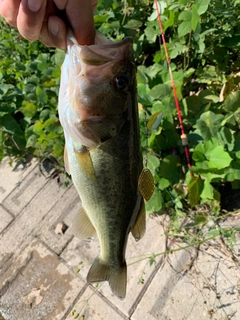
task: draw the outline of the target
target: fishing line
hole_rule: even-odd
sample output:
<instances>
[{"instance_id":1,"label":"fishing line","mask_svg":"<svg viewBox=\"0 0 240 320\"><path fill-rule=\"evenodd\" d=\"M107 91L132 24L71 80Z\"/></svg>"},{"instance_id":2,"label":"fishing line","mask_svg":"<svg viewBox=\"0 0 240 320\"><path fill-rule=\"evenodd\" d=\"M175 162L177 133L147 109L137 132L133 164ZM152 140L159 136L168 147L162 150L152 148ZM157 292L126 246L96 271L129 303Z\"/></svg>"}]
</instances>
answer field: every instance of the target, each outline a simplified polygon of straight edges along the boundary
<instances>
[{"instance_id":1,"label":"fishing line","mask_svg":"<svg viewBox=\"0 0 240 320\"><path fill-rule=\"evenodd\" d=\"M184 130L183 122L180 108L179 101L177 95L175 84L174 80L170 63L170 60L168 52L163 28L161 18L158 2L159 1L155 0L154 1L156 8L157 15L160 32L159 38L160 48L161 51L161 42L162 42L164 49L166 60L167 63L170 76L173 93L174 98L180 127L181 131L181 139L185 154L188 168L192 167L191 166L191 158L190 154L188 141L187 136ZM191 176L193 176L192 172L191 174L190 172Z\"/></svg>"},{"instance_id":2,"label":"fishing line","mask_svg":"<svg viewBox=\"0 0 240 320\"><path fill-rule=\"evenodd\" d=\"M147 169L148 165L148 145L149 133L149 129L147 127L147 114L145 110L144 111L144 122L146 130L145 134L146 144L146 154L144 158L144 167L146 167Z\"/></svg>"},{"instance_id":3,"label":"fishing line","mask_svg":"<svg viewBox=\"0 0 240 320\"><path fill-rule=\"evenodd\" d=\"M141 173L140 174L138 181L138 186L141 193L143 197L146 201L149 201L154 192L155 184L153 176L151 172L148 168L148 144L149 134L149 130L147 126L147 115L145 110L144 112L144 120L146 131L146 136L145 134L146 142L146 152L143 163L144 165Z\"/></svg>"}]
</instances>

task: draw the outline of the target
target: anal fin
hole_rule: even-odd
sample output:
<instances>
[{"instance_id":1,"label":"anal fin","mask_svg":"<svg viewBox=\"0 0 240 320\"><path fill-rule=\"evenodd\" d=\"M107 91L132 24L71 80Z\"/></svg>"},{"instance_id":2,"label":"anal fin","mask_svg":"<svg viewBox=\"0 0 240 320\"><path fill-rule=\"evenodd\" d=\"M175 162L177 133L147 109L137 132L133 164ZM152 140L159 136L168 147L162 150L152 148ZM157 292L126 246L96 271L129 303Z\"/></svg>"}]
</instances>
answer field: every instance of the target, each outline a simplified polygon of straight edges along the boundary
<instances>
[{"instance_id":1,"label":"anal fin","mask_svg":"<svg viewBox=\"0 0 240 320\"><path fill-rule=\"evenodd\" d=\"M75 236L82 240L88 238L95 236L96 232L96 231L85 211L84 208L81 208L79 213L76 216L72 224L71 230L74 236Z\"/></svg>"},{"instance_id":2,"label":"anal fin","mask_svg":"<svg viewBox=\"0 0 240 320\"><path fill-rule=\"evenodd\" d=\"M135 224L132 229L131 232L136 241L138 241L144 236L146 228L146 214L144 201L143 198L141 204L140 208Z\"/></svg>"}]
</instances>

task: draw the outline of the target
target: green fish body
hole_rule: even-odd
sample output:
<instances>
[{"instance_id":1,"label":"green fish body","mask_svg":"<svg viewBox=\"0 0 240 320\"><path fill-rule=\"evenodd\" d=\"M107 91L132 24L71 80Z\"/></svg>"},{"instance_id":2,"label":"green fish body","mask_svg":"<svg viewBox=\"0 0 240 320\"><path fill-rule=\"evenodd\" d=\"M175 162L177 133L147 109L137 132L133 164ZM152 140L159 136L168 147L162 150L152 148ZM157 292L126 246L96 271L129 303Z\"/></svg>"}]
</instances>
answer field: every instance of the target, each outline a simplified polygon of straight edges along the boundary
<instances>
[{"instance_id":1,"label":"green fish body","mask_svg":"<svg viewBox=\"0 0 240 320\"><path fill-rule=\"evenodd\" d=\"M96 232L100 243L101 251L89 271L87 278L88 282L108 281L113 293L121 299L126 298L127 272L125 257L125 252L129 233L131 232L137 241L145 234L145 213L144 202L138 187L138 179L143 168L140 141L136 84L136 70L131 51L131 39L127 38L117 43L112 42L97 33L96 44L91 46L79 46L73 37L69 37L67 54L63 65L59 99L59 112L60 120L64 130L66 144L65 151L65 165L81 198L82 208L73 223L73 233L81 239L94 236Z\"/></svg>"}]
</instances>

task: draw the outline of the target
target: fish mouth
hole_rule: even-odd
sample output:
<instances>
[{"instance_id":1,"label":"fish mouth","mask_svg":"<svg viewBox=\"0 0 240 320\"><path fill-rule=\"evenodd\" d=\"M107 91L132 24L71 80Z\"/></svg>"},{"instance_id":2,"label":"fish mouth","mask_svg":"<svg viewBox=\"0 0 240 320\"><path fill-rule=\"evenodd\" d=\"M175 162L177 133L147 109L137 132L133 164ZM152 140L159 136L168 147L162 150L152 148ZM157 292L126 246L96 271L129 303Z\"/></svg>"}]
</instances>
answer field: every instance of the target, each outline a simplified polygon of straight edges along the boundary
<instances>
[{"instance_id":1,"label":"fish mouth","mask_svg":"<svg viewBox=\"0 0 240 320\"><path fill-rule=\"evenodd\" d=\"M70 36L69 39L69 44L68 50L72 50L72 52L77 59L79 64L79 60L83 64L94 66L104 65L105 64L117 60L122 60L127 57L131 57L131 51L133 40L131 37L127 37L122 40L123 41L115 42L104 37L100 33L96 32L95 44L87 46L82 46L77 44L75 38Z\"/></svg>"}]
</instances>

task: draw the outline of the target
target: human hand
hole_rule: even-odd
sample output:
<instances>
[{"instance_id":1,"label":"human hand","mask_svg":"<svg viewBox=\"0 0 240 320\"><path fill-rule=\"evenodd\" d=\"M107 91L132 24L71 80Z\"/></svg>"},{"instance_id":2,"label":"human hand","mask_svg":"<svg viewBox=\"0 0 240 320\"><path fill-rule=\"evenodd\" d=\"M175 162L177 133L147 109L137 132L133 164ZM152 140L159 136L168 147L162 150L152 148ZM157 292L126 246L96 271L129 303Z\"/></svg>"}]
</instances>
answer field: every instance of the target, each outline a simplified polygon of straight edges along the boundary
<instances>
[{"instance_id":1,"label":"human hand","mask_svg":"<svg viewBox=\"0 0 240 320\"><path fill-rule=\"evenodd\" d=\"M93 17L93 13L97 5L98 0L0 0L0 13L9 24L15 27L17 27L21 35L29 41L41 40L46 46L53 47L57 47L62 49L66 49L66 35L68 25L70 25L79 44L84 45L89 45L94 43L95 31Z\"/></svg>"}]
</instances>

